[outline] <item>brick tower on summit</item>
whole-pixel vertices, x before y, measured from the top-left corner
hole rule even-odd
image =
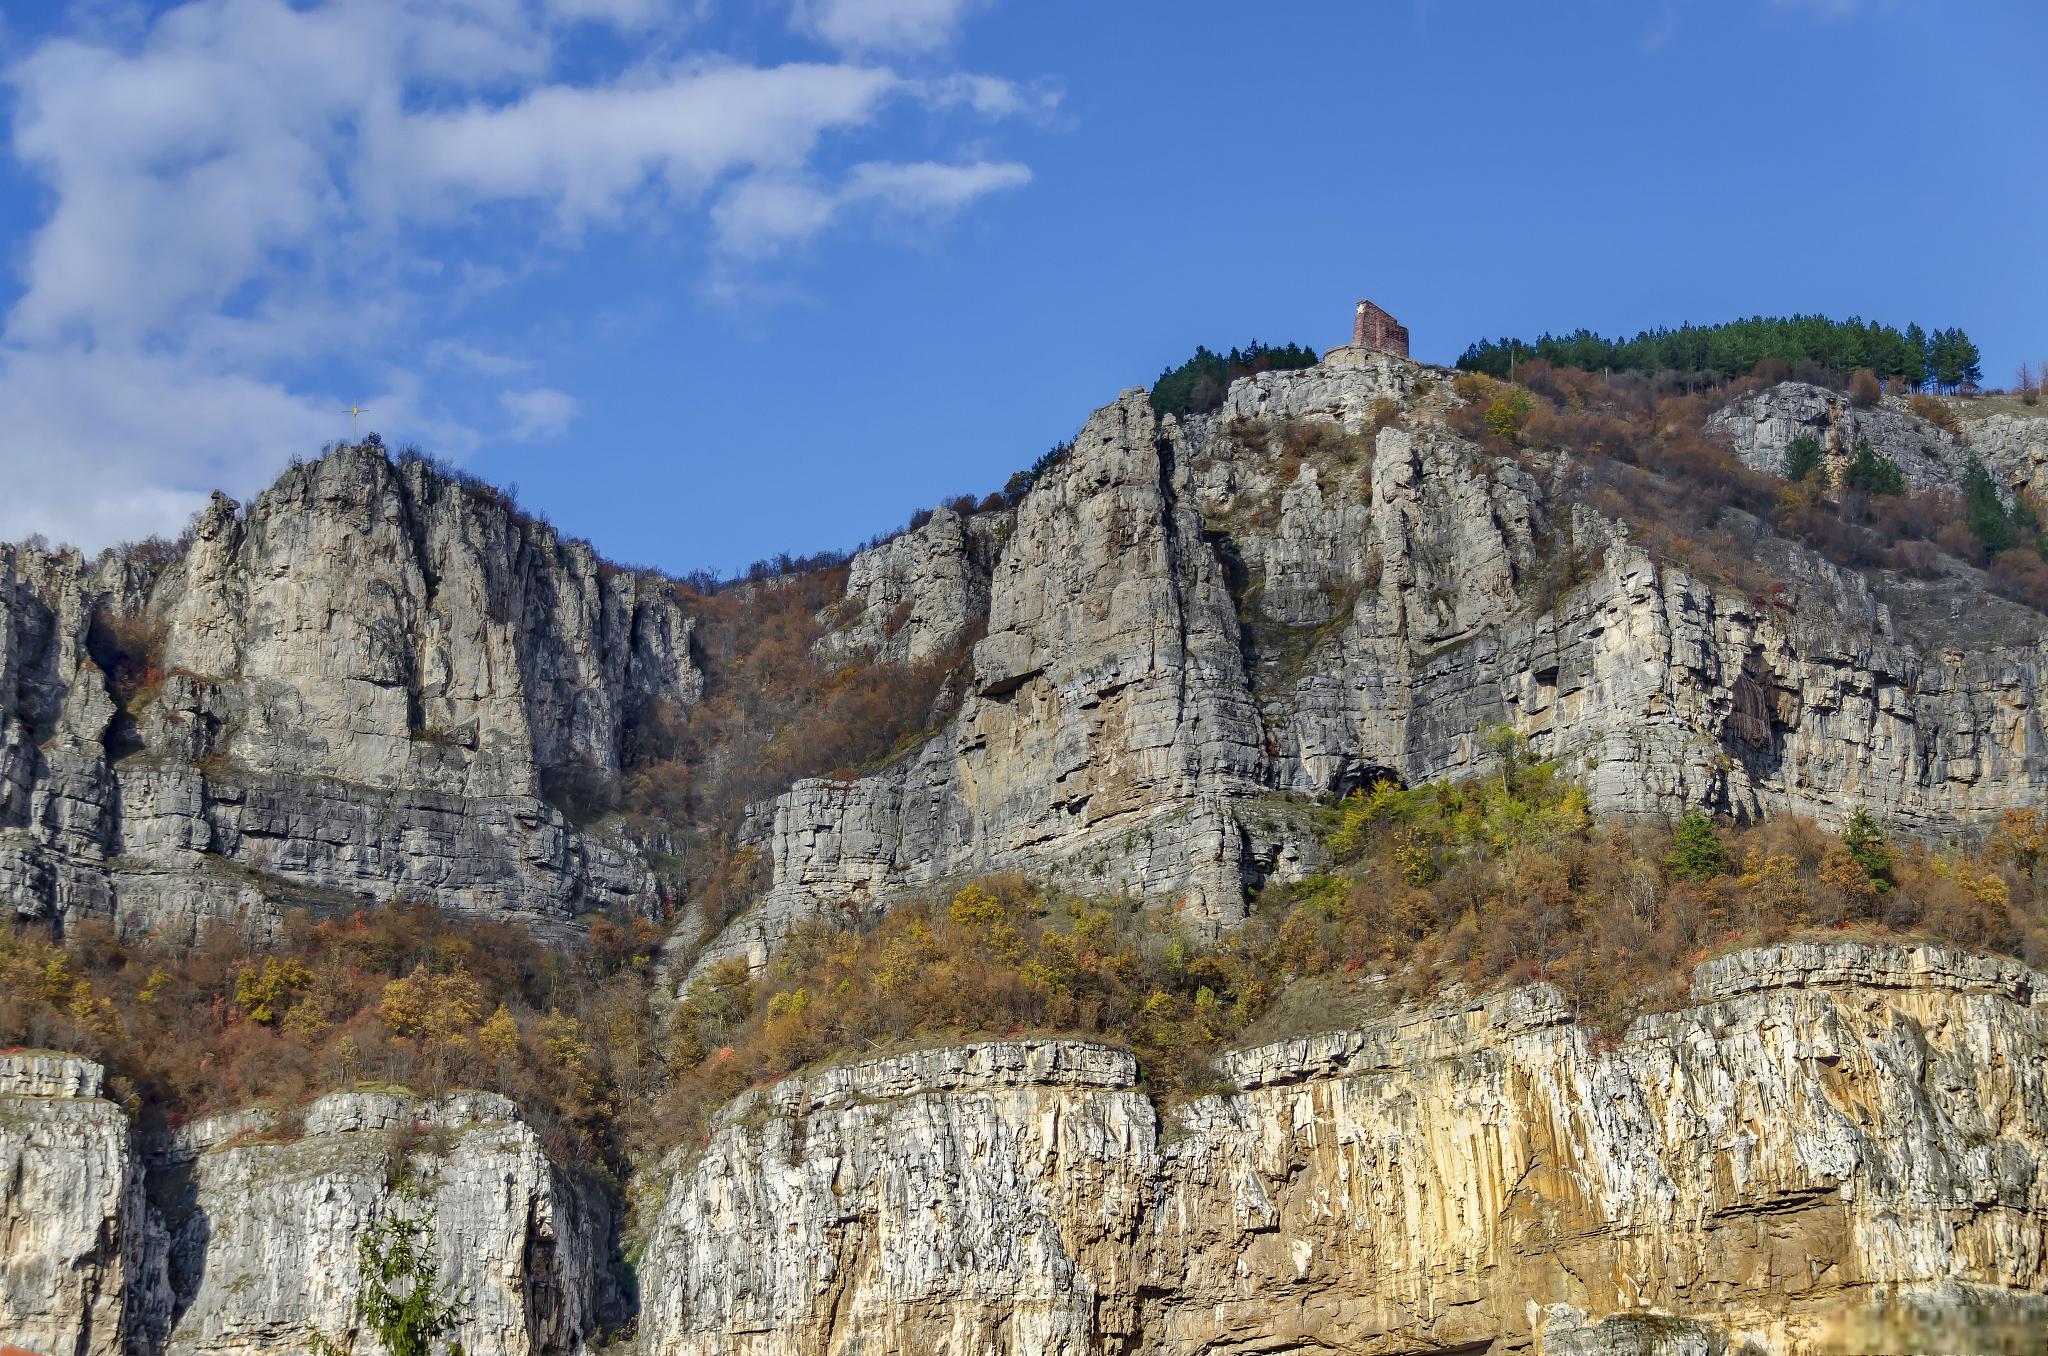
[[[1398,323],[1393,316],[1369,300],[1361,300],[1357,303],[1351,346],[1368,350],[1390,352],[1405,358],[1409,356],[1409,334],[1407,328]]]

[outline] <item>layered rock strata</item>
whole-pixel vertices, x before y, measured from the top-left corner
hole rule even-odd
[[[1315,848],[1291,823],[1283,798],[1342,793],[1386,774],[1411,782],[1484,771],[1487,727],[1509,727],[1587,784],[1596,813],[1661,817],[1701,804],[1743,818],[1789,809],[1834,825],[1859,806],[1906,833],[1947,835],[2048,796],[2048,750],[2040,715],[2048,640],[2040,615],[1983,598],[1981,585],[1874,582],[1741,521],[1730,524],[1778,584],[1757,597],[1712,584],[1633,545],[1627,527],[1572,502],[1569,463],[1546,469],[1485,455],[1443,420],[1451,398],[1437,374],[1391,355],[1237,381],[1215,415],[1158,419],[1136,392],[1092,416],[1068,457],[1022,503],[990,577],[987,635],[974,649],[971,691],[948,727],[913,755],[868,778],[801,782],[755,818],[755,835],[775,874],[766,898],[710,945],[698,967],[738,954],[759,962],[797,918],[867,915],[916,888],[986,871],[1024,869],[1089,892],[1127,891],[1176,905],[1197,932],[1227,927],[1240,916],[1245,886],[1303,869]],[[1949,435],[1889,409],[1858,413],[1826,391],[1789,384],[1764,395],[1799,406],[1731,410],[1752,458],[1803,421],[1807,391],[1831,429],[1873,431],[1914,476],[1960,475]],[[948,524],[942,533],[855,559],[862,597],[910,597],[916,579],[972,576],[971,531]]]
[[[146,1211],[143,1178],[124,1111],[104,1096],[104,1070],[90,1061],[56,1054],[0,1053],[0,1292],[0,1337],[29,1350],[75,1356],[124,1356],[129,1331],[144,1329],[161,1315],[164,1295],[161,1241]]]
[[[993,566],[1015,522],[1008,511],[965,516],[943,505],[922,525],[856,555],[850,564],[844,600],[827,615],[828,630],[820,642],[824,654],[917,666],[944,659],[975,634],[989,613]]]
[[[641,1275],[646,1356],[836,1352],[1619,1351],[1821,1351],[1846,1316],[1901,1297],[1950,1308],[1981,1302],[2048,1320],[2048,979],[2023,967],[1930,948],[1788,945],[1703,964],[1689,1008],[1639,1019],[1618,1039],[1578,1025],[1558,992],[1541,985],[1225,1056],[1218,1068],[1237,1089],[1156,1114],[1125,1055],[1081,1042],[1011,1042],[892,1055],[790,1079],[733,1104],[705,1147],[674,1160]]]
[[[305,1356],[318,1334],[347,1346],[357,1336],[358,1244],[377,1219],[396,1210],[434,1221],[437,1280],[461,1301],[464,1317],[456,1336],[470,1356],[574,1356],[624,1315],[611,1209],[603,1194],[556,1169],[505,1098],[477,1092],[427,1100],[400,1094],[338,1093],[319,1099],[293,1124],[262,1110],[212,1117],[149,1144],[137,1144],[124,1110],[103,1096],[100,1066],[69,1056],[0,1054],[0,1288],[0,1335],[33,1351],[72,1356]]]
[[[149,1178],[168,1236],[168,1279],[174,1299],[167,1329],[152,1336],[145,1349],[168,1356],[237,1356],[300,1351],[315,1332],[344,1343],[357,1332],[358,1243],[379,1217],[395,1210],[434,1222],[437,1281],[462,1303],[464,1318],[454,1337],[471,1356],[565,1356],[582,1352],[605,1318],[620,1317],[611,1258],[612,1220],[602,1194],[575,1183],[549,1162],[538,1139],[502,1096],[469,1092],[427,1102],[405,1095],[352,1093],[324,1096],[305,1113],[302,1127],[281,1127],[266,1115],[221,1116],[182,1131],[152,1156]]]
[[[238,920],[260,932],[282,902],[410,898],[547,922],[610,906],[652,908],[656,884],[629,845],[576,830],[565,815],[616,790],[625,723],[655,704],[686,710],[702,689],[688,651],[689,625],[665,580],[605,566],[588,547],[518,514],[501,496],[415,461],[394,465],[377,449],[349,448],[292,470],[244,511],[216,496],[180,557],[158,567],[110,555],[88,564],[74,553],[0,547],[0,887],[23,913],[190,934],[208,919]]]

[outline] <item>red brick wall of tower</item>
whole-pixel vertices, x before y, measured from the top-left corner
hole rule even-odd
[[[1392,352],[1406,358],[1409,354],[1409,335],[1407,329],[1381,308],[1369,301],[1361,301],[1356,312],[1352,344],[1364,348]]]

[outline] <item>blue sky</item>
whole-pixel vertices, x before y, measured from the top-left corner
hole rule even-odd
[[[519,487],[523,501],[618,559],[679,570],[856,543],[944,496],[991,490],[1106,401],[1205,343],[1342,341],[1356,297],[1374,297],[1410,326],[1417,357],[1448,363],[1471,338],[1588,325],[1604,331],[1795,310],[1968,328],[1995,383],[2048,354],[2046,6],[1899,0],[1717,0],[1713,3],[1127,4],[953,0],[190,0],[184,4],[3,2],[0,184],[0,538],[36,531],[86,545],[178,528],[213,485],[243,497],[347,429],[352,398],[371,407],[365,426]]]

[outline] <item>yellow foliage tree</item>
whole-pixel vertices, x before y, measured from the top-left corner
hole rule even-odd
[[[379,1005],[379,1016],[394,1034],[419,1039],[429,1047],[464,1045],[481,1020],[482,993],[476,979],[464,970],[434,974],[422,963],[406,976],[386,984]]]

